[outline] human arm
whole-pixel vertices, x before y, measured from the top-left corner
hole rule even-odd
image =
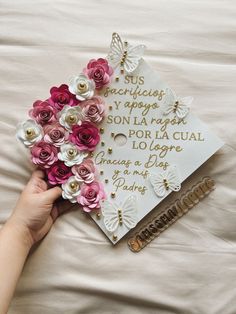
[[[23,191],[18,201],[12,214],[0,231],[0,314],[6,314],[18,280],[29,252],[33,244],[42,239],[47,234],[58,215],[58,210],[54,203],[57,198],[61,196],[61,189],[58,187],[48,189],[46,182],[44,180],[44,175],[42,171],[36,170]]]

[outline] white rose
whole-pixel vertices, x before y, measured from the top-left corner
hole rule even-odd
[[[63,198],[68,200],[72,203],[76,203],[77,201],[77,197],[79,196],[80,192],[80,186],[82,182],[78,181],[75,177],[76,176],[71,176],[66,183],[62,184],[62,196]]]
[[[87,78],[84,74],[81,74],[71,79],[69,86],[69,91],[73,94],[75,94],[77,99],[81,101],[92,98],[94,94],[95,86],[95,85],[94,81]]]
[[[62,110],[58,113],[59,123],[71,133],[73,125],[80,125],[84,119],[84,114],[83,116],[82,110],[80,106],[70,107],[72,106],[65,105]]]
[[[88,154],[77,149],[76,145],[69,143],[68,144],[64,144],[60,147],[60,151],[58,154],[58,159],[64,162],[66,166],[71,167],[74,165],[76,165],[82,163],[83,159],[88,156]]]
[[[29,119],[17,125],[16,136],[18,140],[19,140],[27,147],[31,147],[36,143],[40,141],[43,137],[43,130],[41,126],[37,124],[34,120],[30,119]]]

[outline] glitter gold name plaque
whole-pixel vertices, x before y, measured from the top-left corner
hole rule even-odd
[[[137,232],[136,231],[135,235],[128,239],[128,246],[132,252],[138,252],[142,250],[145,246],[157,237],[179,219],[184,215],[215,188],[215,182],[209,177],[204,177],[200,182],[195,185],[189,190],[183,194],[176,201],[159,213],[148,223]]]

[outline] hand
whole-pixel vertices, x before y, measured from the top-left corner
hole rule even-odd
[[[57,198],[61,196],[62,191],[60,187],[54,187],[49,190],[47,184],[44,180],[44,173],[37,169],[32,175],[32,176],[22,193],[11,216],[5,225],[0,229],[0,269],[5,271],[0,271],[0,313],[7,313],[7,310],[25,261],[32,245],[43,238],[47,234],[58,215],[59,211],[54,204]]]
[[[57,208],[54,203],[61,195],[62,191],[60,187],[55,187],[48,189],[47,183],[44,180],[44,173],[40,170],[36,170],[32,175],[28,183],[24,189],[17,203],[13,213],[8,222],[9,225],[13,226],[13,228],[20,231],[26,237],[29,244],[31,246],[36,242],[42,239],[49,231],[53,223],[57,217],[59,213]]]

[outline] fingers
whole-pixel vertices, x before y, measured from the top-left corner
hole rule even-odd
[[[33,172],[29,181],[26,187],[26,190],[31,193],[38,193],[47,190],[47,184],[44,180],[44,177],[45,175],[43,171],[39,169],[38,169]]]
[[[62,193],[62,189],[60,187],[56,186],[56,187],[51,188],[46,191],[43,192],[42,195],[47,203],[53,204],[61,195]]]

